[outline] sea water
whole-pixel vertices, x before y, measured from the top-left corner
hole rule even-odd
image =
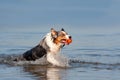
[[[61,52],[62,56],[69,60],[69,63],[70,67],[60,67],[37,64],[42,60],[39,61],[39,60],[34,63],[35,62],[29,62],[33,64],[26,65],[12,65],[10,60],[19,55],[30,49],[38,44],[42,38],[44,36],[50,31],[50,27],[43,28],[42,26],[40,27],[28,27],[22,28],[24,27],[19,28],[15,27],[0,29],[0,76],[0,80],[9,80],[7,79],[14,80],[26,80],[24,79],[31,80],[39,80],[37,79],[44,80],[119,80],[120,78],[120,72],[119,74],[120,68],[120,37],[120,33],[118,29],[112,28],[106,29],[108,28],[87,28],[75,27],[71,27],[71,29],[67,27],[65,29],[71,36],[72,34],[73,42],[69,45],[64,47]],[[19,62],[19,64],[23,63],[28,64],[28,62]]]

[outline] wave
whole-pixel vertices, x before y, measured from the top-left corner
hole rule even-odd
[[[120,70],[120,63],[108,63],[98,62],[92,61],[82,60],[79,58],[68,58],[68,62],[70,66],[68,67],[72,68],[76,68],[79,67],[84,68],[88,68],[101,69],[105,69],[109,70],[118,69]],[[12,54],[14,55],[9,55],[1,54],[0,57],[0,64],[4,64],[15,65],[19,66],[30,65],[37,65],[44,66],[42,65],[50,67],[53,66],[47,62],[45,58],[41,58],[35,61],[15,61],[13,60],[19,56],[21,55]]]

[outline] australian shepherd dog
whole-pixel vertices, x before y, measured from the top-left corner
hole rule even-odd
[[[24,53],[23,52],[22,58],[27,61],[34,61],[43,57],[43,56],[46,57],[47,62],[51,63],[50,64],[58,66],[61,65],[57,59],[56,60],[55,55],[59,54],[61,49],[62,48],[66,45],[70,44],[72,41],[72,37],[66,32],[65,31],[63,28],[59,31],[54,30],[56,29],[51,28],[51,31],[45,35],[46,36],[42,39],[38,45],[29,50]]]

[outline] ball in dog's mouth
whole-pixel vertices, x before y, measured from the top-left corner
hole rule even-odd
[[[71,42],[72,44],[72,39],[63,39],[62,38],[61,43],[69,45]]]
[[[66,42],[68,46],[71,42],[72,44],[72,39],[67,39]]]

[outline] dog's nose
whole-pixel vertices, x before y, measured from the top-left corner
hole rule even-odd
[[[73,37],[69,36],[70,39]]]

